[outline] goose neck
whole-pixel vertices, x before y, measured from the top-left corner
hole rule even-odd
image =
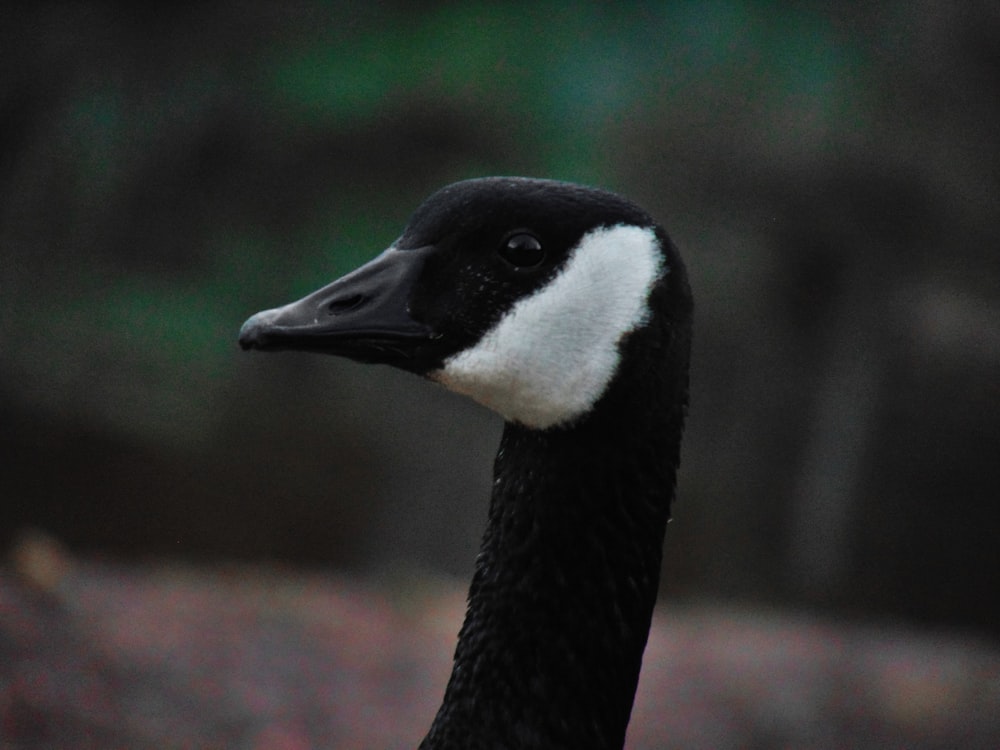
[[[470,747],[545,748],[620,748],[623,744],[658,586],[663,538],[673,492],[676,450],[671,453],[670,431],[626,430],[609,437],[606,426],[594,420],[571,429],[536,431],[507,424],[498,453],[488,522],[469,595],[469,604],[444,702],[422,748]]]

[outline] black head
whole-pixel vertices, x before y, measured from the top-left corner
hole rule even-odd
[[[673,270],[684,272],[668,239],[647,213],[622,197],[600,190],[557,181],[521,178],[485,178],[454,183],[432,194],[414,213],[400,238],[388,250],[357,270],[297,302],[252,316],[241,329],[240,342],[245,349],[301,349],[336,354],[360,361],[386,363],[436,380],[493,408],[511,420],[542,428],[574,417],[594,403],[618,369],[619,344],[625,335],[649,322],[651,294]]]

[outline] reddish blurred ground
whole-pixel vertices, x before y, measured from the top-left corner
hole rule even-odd
[[[421,585],[398,594],[331,575],[249,567],[129,566],[72,560],[50,541],[37,537],[20,544],[10,564],[0,569],[0,749],[229,748],[255,750],[306,750],[310,748],[415,748],[429,723],[442,693],[463,608],[463,592],[453,587]],[[803,617],[717,608],[662,606],[648,648],[629,739],[630,748],[1000,748],[1000,649],[979,641],[886,628],[837,625]]]

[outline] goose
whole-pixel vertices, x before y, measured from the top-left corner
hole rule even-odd
[[[623,748],[659,583],[663,541],[670,514],[687,405],[692,299],[682,258],[662,227],[631,201],[605,190],[546,179],[493,176],[457,182],[436,191],[416,209],[398,240],[370,262],[298,301],[253,315],[243,325],[238,338],[244,350],[307,350],[402,368],[480,402],[504,418],[485,530],[443,701],[420,750],[459,748]]]

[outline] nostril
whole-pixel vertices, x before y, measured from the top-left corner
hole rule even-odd
[[[365,295],[359,294],[356,294],[341,298],[336,299],[328,303],[327,308],[328,313],[333,316],[344,314],[358,308],[365,303],[368,299]]]

